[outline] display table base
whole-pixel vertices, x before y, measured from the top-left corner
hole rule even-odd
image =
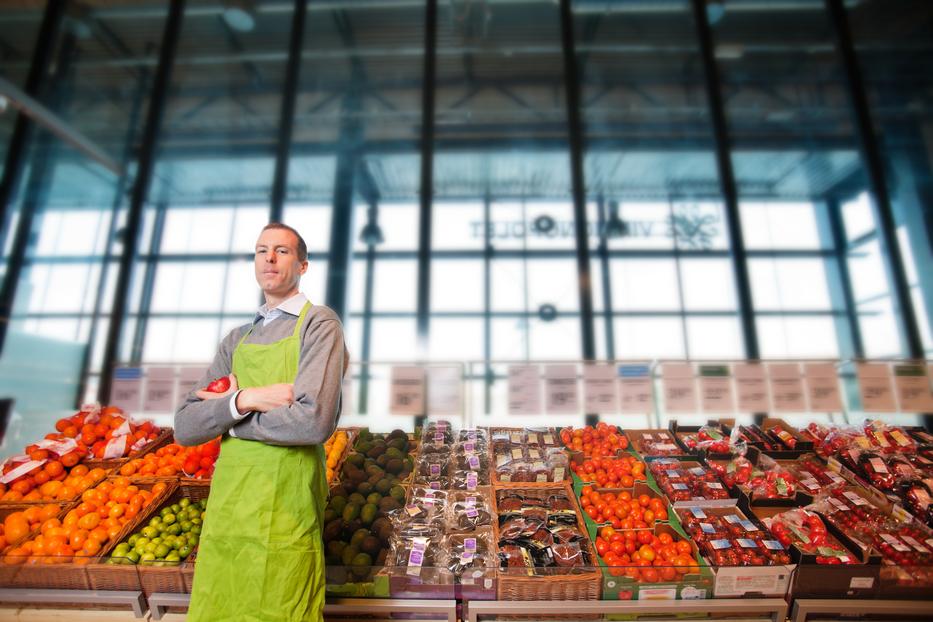
[[[429,618],[419,618],[419,622],[457,622],[457,600],[418,600],[396,599],[336,599],[327,601],[325,608],[325,616],[330,617],[339,616],[343,617],[356,615],[365,616],[369,619],[390,619],[397,613],[433,615]],[[169,607],[187,608],[190,600],[190,594],[153,593],[148,599],[152,620],[161,620]]]
[[[933,601],[885,600],[854,600],[832,599],[797,599],[794,604],[791,618],[793,622],[804,622],[816,620],[837,620],[841,617],[850,616],[867,616],[872,615],[914,620],[933,619]]]
[[[784,622],[787,612],[787,603],[782,599],[767,599],[692,600],[600,601],[471,601],[465,604],[467,621],[476,622],[482,617],[524,615],[539,615],[543,617],[613,614],[668,616],[672,621],[685,614],[698,612],[712,619],[729,617],[730,622],[768,620],[772,622]],[[652,622],[661,622],[662,618],[652,617]]]
[[[142,618],[146,611],[146,604],[142,591],[66,590],[42,589],[20,589],[0,588],[0,603],[47,604],[67,604],[109,606],[126,606],[131,607],[136,618]]]

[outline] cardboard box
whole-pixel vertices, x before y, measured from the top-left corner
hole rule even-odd
[[[686,436],[697,434],[702,426],[680,426],[676,420],[669,423],[669,431],[674,437],[676,441],[681,447],[686,455],[695,456],[699,455],[701,450],[697,449],[690,449],[686,444],[684,440]],[[731,432],[731,428],[734,424],[734,419],[724,419],[720,420],[708,420],[706,425],[718,429],[723,436],[728,438]],[[728,453],[715,453],[710,455],[715,458],[720,459],[728,459],[732,455]]]
[[[630,447],[634,448],[640,457],[644,460],[648,461],[656,459],[671,457],[671,458],[686,457],[691,457],[676,440],[675,436],[668,430],[662,429],[643,429],[633,430],[629,429],[625,431],[630,440]],[[646,439],[657,441],[661,441],[665,444],[670,444],[674,453],[670,455],[652,455],[646,451],[643,444]]]
[[[821,516],[829,534],[854,558],[861,560],[861,564],[823,565],[816,562],[816,555],[804,552],[795,546],[791,546],[790,553],[797,566],[791,585],[791,597],[796,598],[837,598],[843,595],[848,598],[876,598],[880,587],[881,557],[864,551],[829,521]],[[759,507],[751,509],[753,516],[764,524],[763,520],[784,512],[786,508]]]
[[[703,561],[694,542],[690,541],[692,553],[700,568],[700,572],[684,575],[679,575],[677,580],[669,582],[642,583],[625,576],[618,569],[612,570],[599,558],[600,567],[603,575],[602,600],[686,600],[711,598],[713,594],[713,574]],[[653,531],[657,535],[667,533],[677,540],[685,537],[669,525],[657,523]],[[618,574],[623,576],[613,576]]]

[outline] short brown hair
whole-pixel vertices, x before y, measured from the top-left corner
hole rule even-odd
[[[262,231],[273,229],[279,229],[291,232],[297,238],[297,251],[299,259],[301,262],[308,260],[308,254],[306,242],[298,232],[297,230],[283,223],[277,222],[271,222],[265,226]]]

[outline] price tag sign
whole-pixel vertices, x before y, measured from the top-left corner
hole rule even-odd
[[[545,365],[546,410],[547,414],[577,414],[579,410],[579,391],[576,365],[570,364],[563,364],[559,365]]]
[[[843,409],[842,405],[836,368],[832,363],[808,363],[803,366],[811,412],[839,412]]]
[[[856,367],[863,412],[879,412],[892,413],[897,411],[889,366],[885,363],[859,363]]]
[[[508,368],[508,402],[509,414],[518,415],[540,414],[542,410],[541,405],[541,387],[539,365],[513,365]]]
[[[768,365],[771,391],[775,412],[803,412],[807,410],[804,398],[804,389],[798,363],[781,363]]]
[[[585,413],[603,415],[614,414],[618,413],[618,398],[616,389],[615,372],[612,365],[586,363],[583,367]]]
[[[676,413],[689,413],[697,411],[697,401],[694,372],[691,364],[665,363],[662,368],[662,384],[664,392],[665,408],[667,412]]]
[[[732,414],[735,409],[735,404],[731,378],[728,365],[699,365],[701,400],[702,408],[705,413],[725,413]]]
[[[618,378],[620,401],[620,409],[622,414],[649,414],[653,409],[653,399],[651,371],[649,364],[628,364],[617,366],[616,370]]]
[[[429,367],[427,371],[427,384],[428,410],[427,414],[445,416],[462,416],[462,375],[460,366],[439,366],[437,367]]]
[[[925,365],[921,364],[894,364],[894,373],[897,396],[901,412],[907,412],[926,413],[933,412],[933,392]]]
[[[177,384],[176,389],[179,401],[188,395],[187,394],[197,389],[202,388],[199,384],[207,370],[202,367],[181,367],[178,372],[176,379]]]
[[[390,413],[394,415],[420,416],[425,414],[425,369],[417,366],[396,366],[391,369],[390,392]]]
[[[114,377],[111,389],[110,403],[120,408],[129,414],[138,413],[141,407],[143,372],[141,367],[121,367],[114,370]]]
[[[143,412],[173,412],[175,405],[174,397],[175,383],[175,367],[149,367],[146,371],[146,387],[143,402]]]
[[[764,365],[753,363],[739,363],[734,366],[734,373],[736,385],[737,401],[737,407],[740,412],[769,412],[770,408],[768,388],[765,369]]]

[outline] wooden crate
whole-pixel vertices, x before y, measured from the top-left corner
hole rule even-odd
[[[503,572],[500,568],[498,574],[498,600],[600,600],[602,575],[596,566],[598,558],[591,542],[587,539],[586,546],[592,565],[581,570],[557,568],[535,570],[533,575]],[[541,485],[525,487],[530,492],[540,492],[546,489],[564,493],[571,503],[577,517],[577,526],[581,534],[587,536],[587,528],[575,500],[570,482],[552,483],[549,487]],[[499,486],[494,488],[492,499],[493,515],[498,517],[497,491],[504,490],[514,492],[522,488],[513,486]],[[499,543],[499,528],[498,519],[492,523],[497,550]]]
[[[92,558],[69,558],[61,563],[52,564],[42,563],[29,563],[0,567],[0,583],[6,587],[41,589],[92,589],[88,569],[99,565],[100,555]],[[109,540],[101,555],[112,549],[125,535],[127,529],[131,528],[136,521],[129,522],[115,537]],[[173,489],[174,484],[170,484],[163,493],[155,497],[150,505],[157,506]],[[135,484],[142,489],[151,490],[152,484]],[[75,506],[74,504],[62,510],[62,517]],[[128,589],[138,589],[138,583],[137,587]]]

